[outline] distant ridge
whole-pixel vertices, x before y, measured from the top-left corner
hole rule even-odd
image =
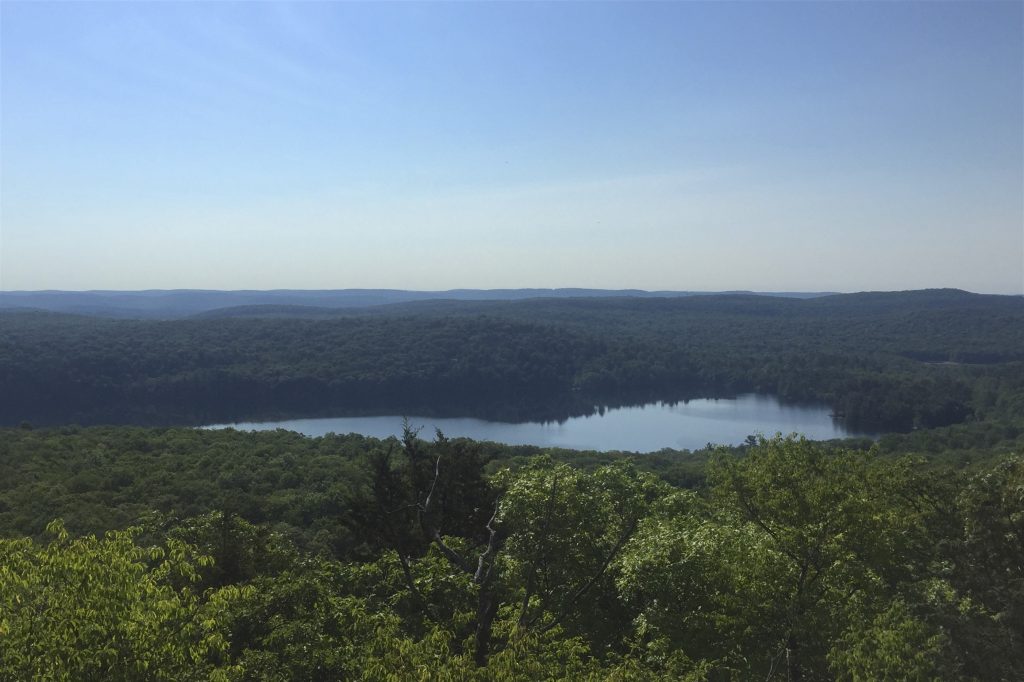
[[[806,299],[830,295],[831,292],[760,292],[738,291],[719,292],[619,290],[578,288],[527,289],[457,289],[442,291],[417,291],[388,289],[298,290],[242,290],[232,291],[188,289],[125,291],[98,290],[92,291],[61,291],[57,290],[0,292],[0,308],[24,308],[102,317],[143,319],[176,319],[200,315],[216,310],[268,306],[262,310],[251,309],[237,314],[264,316],[294,315],[309,316],[332,315],[335,311],[423,301],[513,301],[543,298],[668,298],[733,294]],[[299,306],[304,310],[284,310]]]

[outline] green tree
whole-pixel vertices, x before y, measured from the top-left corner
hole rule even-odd
[[[616,557],[632,536],[652,501],[667,490],[666,485],[626,464],[601,467],[590,474],[541,457],[519,471],[503,473],[490,485],[483,480],[480,460],[470,460],[439,432],[432,446],[425,443],[406,425],[403,441],[403,466],[397,470],[381,457],[376,463],[376,489],[407,587],[428,619],[438,622],[441,610],[416,583],[416,564],[422,560],[424,541],[456,571],[467,577],[476,607],[466,620],[473,633],[474,660],[478,666],[488,665],[496,619],[514,619],[515,627],[500,626],[506,638],[530,631],[543,634],[565,626],[595,642],[606,643],[617,639],[602,623],[618,622],[605,614],[588,622],[579,615],[622,610],[615,593],[612,571]],[[463,496],[452,495],[452,491],[471,491],[476,503],[467,504]],[[467,515],[479,524],[475,532],[465,519]],[[461,535],[449,536],[446,528],[461,529]],[[463,501],[445,506],[444,500],[455,498]],[[461,510],[461,517],[453,517],[452,509]],[[482,505],[495,500],[490,510]],[[514,603],[515,613],[504,607]]]
[[[71,540],[59,520],[47,526],[54,538],[44,546],[27,539],[0,540],[0,678],[15,680],[187,680],[226,679],[231,669],[225,663],[227,644],[224,629],[204,610],[188,585],[197,578],[197,570],[210,561],[182,542],[170,540],[164,547],[141,548],[134,543],[135,529],[108,533],[101,540],[91,536]],[[235,587],[220,594],[220,604],[240,592]]]
[[[1004,458],[971,477],[958,495],[957,502],[962,521],[962,538],[948,549],[951,561],[956,568],[953,581],[966,602],[964,618],[950,623],[969,672],[983,678],[1017,679],[1024,676],[1024,456],[1017,455]]]
[[[682,492],[666,499],[644,523],[623,556],[618,588],[639,615],[635,620],[639,642],[652,651],[677,648],[694,659],[704,659],[723,673],[741,678],[782,676],[791,680],[829,678],[854,659],[829,655],[850,643],[858,628],[875,632],[880,641],[892,641],[894,634],[908,635],[904,642],[934,642],[939,626],[925,614],[894,624],[882,617],[894,599],[917,599],[933,574],[935,554],[930,530],[934,508],[926,504],[910,463],[881,462],[873,453],[840,450],[799,438],[759,439],[743,457],[721,453],[710,466],[708,498]],[[916,658],[889,660],[889,670],[918,671]],[[900,656],[914,647],[880,649],[879,656]],[[877,670],[862,658],[855,660],[860,670]],[[866,638],[858,651],[871,651]]]
[[[652,475],[640,473],[627,461],[599,467],[591,473],[545,458],[536,458],[527,466],[515,472],[505,472],[497,478],[504,490],[497,518],[507,534],[503,555],[503,581],[514,590],[518,606],[518,626],[546,631],[559,625],[588,639],[598,650],[621,642],[629,617],[615,587],[618,557],[656,501],[671,489]]]

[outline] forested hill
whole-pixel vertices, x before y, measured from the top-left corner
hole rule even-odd
[[[166,321],[117,320],[36,312],[0,313],[0,418],[5,423],[206,423],[267,416],[313,416],[355,411],[446,413],[510,419],[555,418],[590,412],[595,405],[732,394],[753,391],[775,394],[786,401],[823,401],[861,430],[907,430],[981,419],[1019,419],[1024,412],[1024,299],[953,291],[924,291],[833,296],[804,300],[735,295],[664,299],[610,298],[547,299],[510,302],[429,302],[382,307],[359,314],[318,319],[249,317]]]
[[[0,308],[34,309],[104,317],[132,319],[177,319],[216,309],[243,306],[287,306],[320,307],[330,310],[356,309],[396,303],[435,300],[514,300],[538,298],[587,297],[673,297],[708,295],[703,292],[587,289],[581,288],[531,289],[459,289],[443,291],[417,291],[390,289],[293,290],[241,290],[229,291],[207,290],[81,291],[0,291]],[[819,293],[773,292],[762,295],[804,298],[824,295]]]
[[[618,295],[601,294],[597,289],[591,295],[530,296],[483,300],[441,296],[429,299],[388,303],[358,308],[295,304],[249,304],[212,309],[195,314],[196,318],[285,316],[302,317],[343,316],[474,315],[489,315],[565,321],[566,315],[575,318],[582,314],[606,313],[620,316],[623,312],[688,316],[706,314],[719,316],[727,314],[800,317],[883,315],[889,313],[904,315],[932,311],[972,311],[978,315],[1019,313],[1024,306],[1024,297],[973,293],[956,289],[930,289],[895,292],[864,292],[849,294],[756,294],[749,292],[733,292],[671,295],[667,292],[646,292],[642,297],[623,292]]]

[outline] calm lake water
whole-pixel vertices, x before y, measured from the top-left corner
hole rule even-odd
[[[604,451],[613,450],[651,452],[664,448],[697,449],[708,444],[741,444],[749,434],[801,433],[811,439],[831,439],[853,435],[832,418],[828,408],[784,405],[771,396],[748,394],[732,399],[700,399],[674,403],[653,403],[641,406],[607,409],[601,414],[570,418],[562,422],[504,423],[471,418],[447,418],[408,416],[411,426],[424,428],[421,435],[429,439],[437,427],[450,437],[465,437],[514,445],[524,444]],[[401,435],[403,416],[391,415],[308,419],[211,425],[205,428],[234,428],[242,430],[261,430],[286,429],[312,436],[353,433],[382,438]]]

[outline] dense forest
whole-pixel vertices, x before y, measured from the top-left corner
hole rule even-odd
[[[175,428],[65,427],[0,431],[0,678],[99,680],[472,680],[1020,679],[1024,672],[1024,462],[1019,455],[1024,433],[1004,430],[988,434],[997,444],[965,463],[956,449],[928,459],[915,456],[918,436],[897,436],[875,445],[854,441],[824,445],[793,438],[751,439],[740,447],[633,457],[611,453],[552,453],[415,434],[383,441],[353,435],[310,438],[286,431],[251,433]]]
[[[944,290],[792,299],[737,295],[682,298],[590,298],[505,301],[425,301],[347,310],[283,306],[230,308],[180,320],[115,319],[21,310],[0,311],[0,427],[0,680],[911,680],[1016,680],[1024,671],[1024,299]],[[851,426],[882,435],[827,442],[753,436],[735,446],[649,453],[585,452],[476,442],[404,428],[402,438],[195,429],[192,425],[246,418],[368,412],[478,415],[497,419],[555,418],[633,402],[749,392],[772,393],[789,402],[825,402]]]
[[[937,291],[823,296],[806,300],[743,295],[676,298],[594,298],[509,301],[430,301],[345,310],[277,306],[230,309],[183,321],[123,320],[10,310],[0,316],[0,417],[7,425],[80,423],[195,424],[288,416],[331,416],[348,412],[456,414],[507,420],[554,419],[592,412],[596,406],[761,392],[792,402],[825,403],[853,429],[880,433],[1011,418],[1024,413],[1024,298]]]

